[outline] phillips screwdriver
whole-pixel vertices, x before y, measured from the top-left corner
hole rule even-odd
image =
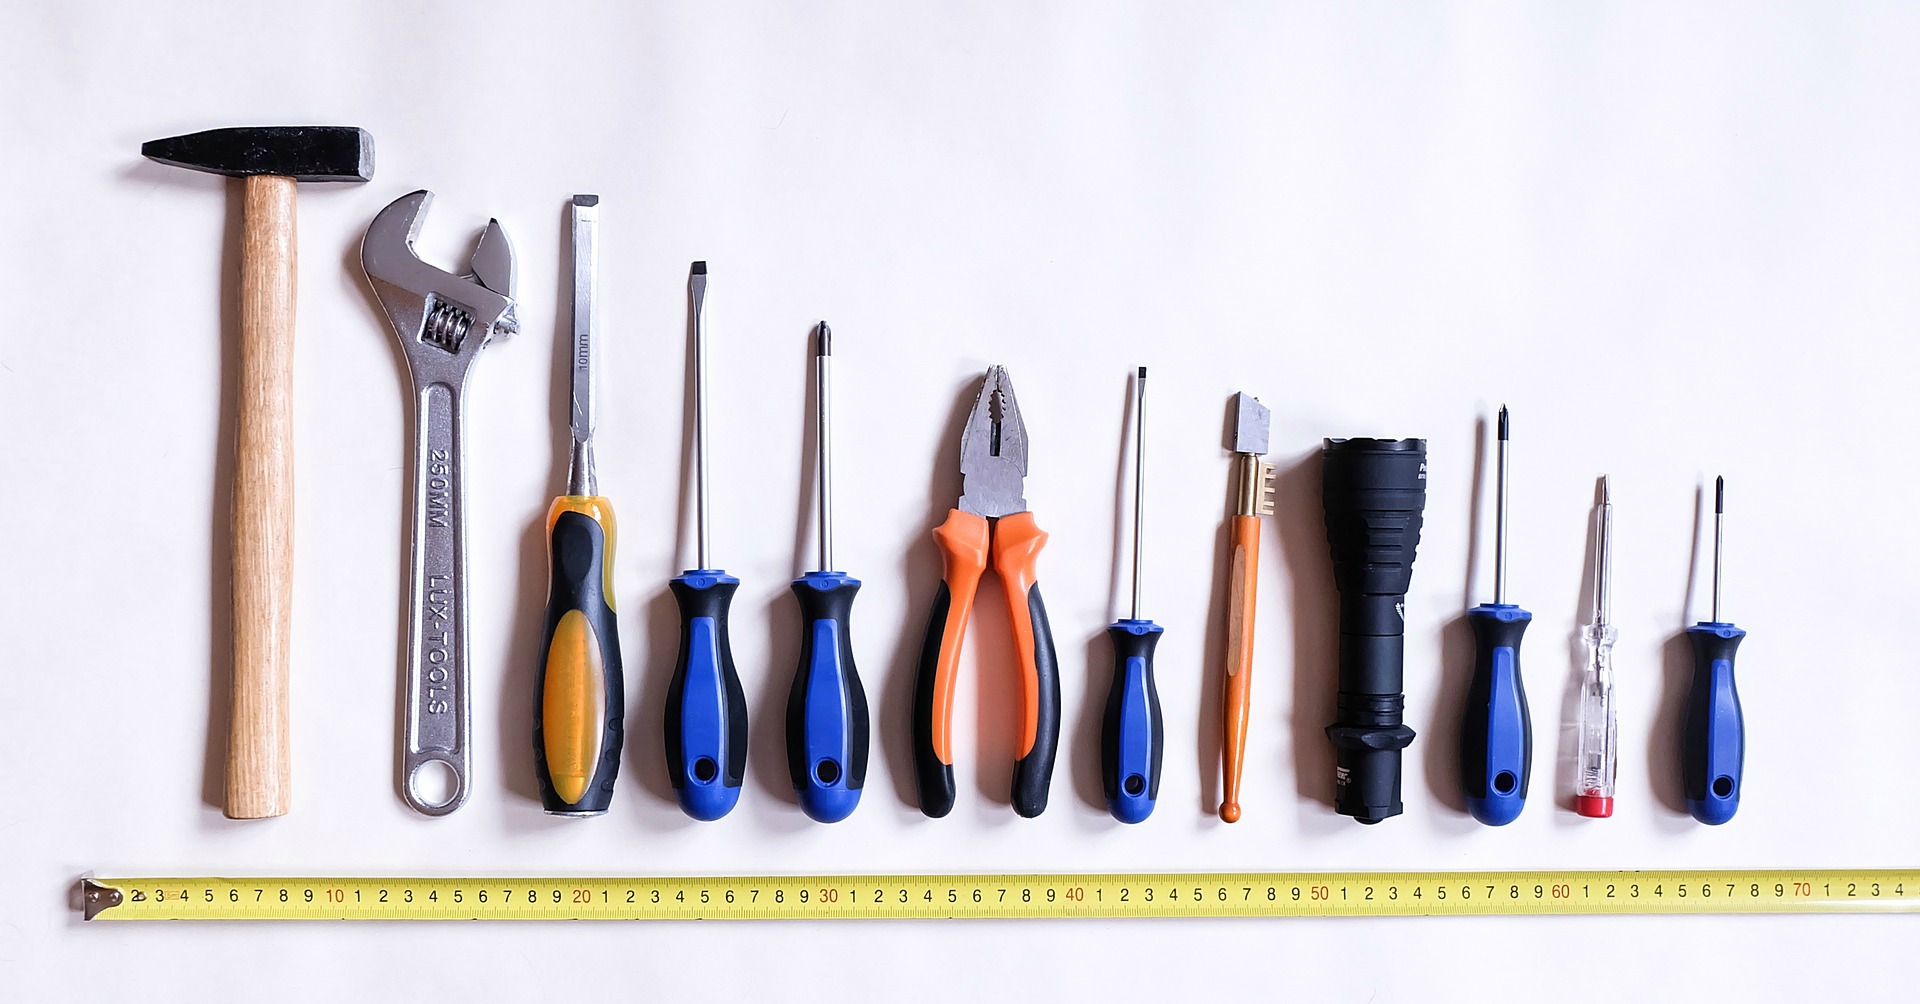
[[[1701,823],[1716,825],[1730,821],[1739,805],[1744,749],[1744,722],[1734,678],[1734,654],[1747,632],[1721,619],[1721,560],[1724,513],[1724,477],[1716,477],[1713,574],[1711,620],[1690,626],[1686,631],[1694,653],[1694,670],[1683,723],[1682,760],[1684,795],[1690,814]]]
[[[844,819],[857,807],[863,789],[869,749],[868,703],[855,666],[849,635],[849,610],[862,582],[834,569],[831,446],[831,330],[824,321],[817,326],[814,359],[817,414],[816,444],[819,536],[819,570],[807,572],[791,584],[805,625],[799,664],[787,704],[786,739],[790,775],[803,810],[814,820],[831,823]]]
[[[1112,816],[1125,824],[1144,821],[1154,808],[1161,772],[1164,738],[1161,707],[1154,678],[1154,650],[1164,631],[1160,625],[1140,617],[1144,471],[1144,396],[1148,369],[1139,367],[1135,384],[1135,466],[1132,572],[1132,597],[1130,617],[1116,621],[1107,630],[1114,649],[1115,669],[1103,720],[1102,769],[1104,790]]]
[[[571,374],[571,442],[566,494],[555,499],[549,508],[550,586],[543,633],[543,656],[535,689],[534,748],[543,807],[549,814],[569,816],[599,815],[609,807],[622,748],[624,707],[622,667],[611,583],[616,527],[610,500],[598,495],[592,442],[595,414],[593,360],[597,350],[597,195],[576,195],[570,207],[573,284],[573,333],[569,354]]]
[[[1610,615],[1612,505],[1608,478],[1600,478],[1600,497],[1595,526],[1595,565],[1591,621],[1581,632],[1589,653],[1581,685],[1575,806],[1577,814],[1598,819],[1612,815],[1617,769],[1617,742],[1611,651],[1617,636]]]
[[[694,430],[696,496],[697,567],[674,578],[670,584],[681,614],[681,640],[674,673],[669,684],[664,732],[670,779],[684,812],[699,820],[716,820],[727,814],[738,801],[746,765],[748,721],[744,694],[729,646],[728,609],[740,580],[712,566],[710,558],[706,309],[707,263],[699,260],[690,267],[689,290],[695,365],[695,411]]]
[[[1476,642],[1475,668],[1469,690],[1461,741],[1462,776],[1469,812],[1483,824],[1499,826],[1515,820],[1524,806],[1531,764],[1531,728],[1519,661],[1519,646],[1532,615],[1527,611],[1506,601],[1508,507],[1508,470],[1509,414],[1503,405],[1498,420],[1494,603],[1474,606],[1466,614]]]

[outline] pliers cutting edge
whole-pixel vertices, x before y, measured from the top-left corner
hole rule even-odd
[[[1036,562],[1047,538],[1027,508],[1022,487],[1028,464],[1027,436],[1005,367],[994,366],[988,370],[961,439],[962,494],[943,524],[933,532],[943,558],[943,580],[936,594],[916,675],[913,730],[915,764],[923,812],[930,817],[945,817],[955,804],[952,745],[952,697],[963,640],[977,590],[990,558],[1005,588],[1022,686],[1020,744],[1010,798],[1016,813],[1031,818],[1045,810],[1058,745],[1061,701],[1055,648],[1037,582]]]

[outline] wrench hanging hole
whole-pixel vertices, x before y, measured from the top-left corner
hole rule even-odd
[[[408,783],[414,799],[429,809],[445,807],[453,801],[459,792],[458,780],[453,766],[444,760],[426,760],[419,764],[409,779]]]

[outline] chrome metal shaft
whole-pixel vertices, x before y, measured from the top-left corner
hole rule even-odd
[[[819,568],[823,571],[835,570],[833,546],[833,514],[831,424],[831,329],[823,320],[817,327],[815,366],[818,429],[816,438],[819,539]]]

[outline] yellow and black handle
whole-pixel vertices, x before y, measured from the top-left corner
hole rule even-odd
[[[607,499],[596,496],[561,496],[549,510],[550,589],[535,697],[534,740],[537,773],[544,809],[554,815],[580,816],[604,813],[611,800],[623,742],[624,692],[611,579],[616,530],[613,510]]]

